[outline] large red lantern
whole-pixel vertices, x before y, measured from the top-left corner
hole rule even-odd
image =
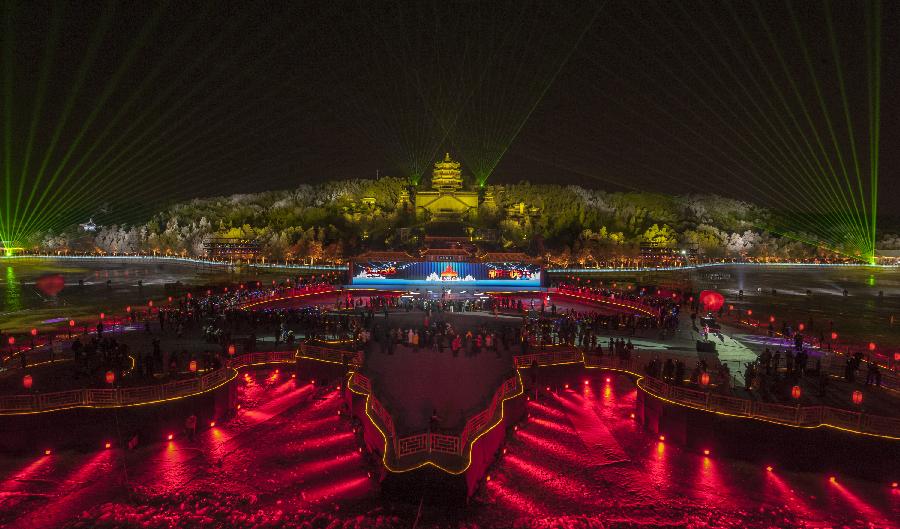
[[[131,313],[132,308],[130,307],[132,306],[126,306],[126,313]]]
[[[750,316],[754,313],[753,312],[752,309],[748,309],[747,311],[747,315]]]
[[[796,400],[800,398],[801,396],[801,387],[798,385],[796,385],[792,387],[791,392],[791,397]]]
[[[49,296],[54,297],[65,287],[65,281],[62,275],[55,274],[53,275],[46,275],[41,277],[36,280],[35,285],[40,291]]]
[[[71,327],[75,327],[76,323],[75,320],[69,320],[69,326]]]
[[[770,323],[774,323],[775,321],[775,317],[774,315],[770,315],[769,320]]]
[[[875,351],[876,347],[876,345],[874,342],[870,342],[868,345],[868,350],[871,351]]]
[[[149,300],[148,303],[148,307],[153,307],[153,300]]]
[[[115,377],[116,379],[115,373],[111,370],[107,371],[105,375],[105,379],[106,383],[112,385],[115,381]]]
[[[11,335],[8,339],[8,344],[11,346],[15,344],[15,338],[12,336]]]
[[[99,315],[99,319],[101,320],[105,319],[105,313],[102,313],[102,311]]]
[[[710,376],[708,372],[703,372],[700,376],[700,384],[705,387],[709,385],[710,381]]]
[[[859,405],[862,403],[863,399],[863,395],[862,391],[858,390],[855,390],[852,394],[852,401],[855,405]]]
[[[228,354],[232,356],[234,355],[236,351],[235,346],[236,345],[230,344],[227,349]]]
[[[38,332],[36,328],[32,328],[30,332],[31,336],[37,336]]]
[[[895,352],[893,356],[895,362],[900,362],[900,352]]]
[[[700,293],[699,300],[701,304],[705,307],[705,310],[712,312],[718,311],[724,304],[724,297],[718,292],[711,290],[705,290]]]
[[[799,323],[798,328],[798,330],[802,332],[803,331],[805,330],[805,324],[803,323]]]
[[[837,332],[833,332],[832,331],[831,336],[832,341],[837,340],[838,338],[838,334]]]
[[[26,374],[23,378],[23,387],[26,389],[31,389],[33,384],[33,379],[31,375],[30,374]]]
[[[189,370],[192,372],[196,372],[198,368],[198,365],[196,360],[191,360],[189,363]]]

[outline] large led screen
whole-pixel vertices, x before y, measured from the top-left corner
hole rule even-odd
[[[451,286],[455,285],[466,286],[541,286],[541,268],[535,265],[519,263],[476,263],[443,261],[425,262],[370,262],[354,262],[352,284],[357,285],[402,285],[419,284],[431,286]]]

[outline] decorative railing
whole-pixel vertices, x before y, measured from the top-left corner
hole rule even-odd
[[[784,425],[810,427],[827,426],[848,430],[853,432],[900,439],[900,418],[889,417],[870,414],[860,411],[843,409],[820,405],[804,406],[763,402],[675,385],[644,375],[642,360],[638,358],[625,359],[613,356],[584,355],[583,362],[586,367],[624,371],[638,377],[638,387],[650,395],[696,409],[727,415],[759,419]],[[542,363],[538,359],[538,365],[550,365],[555,362]],[[521,363],[516,357],[517,366]],[[524,363],[530,365],[531,359]],[[526,355],[530,357],[539,355]]]
[[[236,370],[242,367],[264,364],[293,362],[295,358],[295,351],[268,352],[249,353],[237,356],[228,361],[226,366],[198,376],[157,385],[114,388],[89,388],[47,393],[37,393],[21,395],[0,396],[0,414],[18,414],[51,411],[77,407],[90,407],[103,408],[142,405],[178,398],[186,397],[212,390],[224,384],[236,376]]]
[[[589,290],[583,291],[565,288],[557,288],[555,294],[574,299],[604,304],[639,312],[649,316],[658,317],[660,312],[658,307],[636,301],[621,299],[614,296],[607,296],[590,292]]]
[[[504,400],[516,395],[520,388],[518,376],[509,377],[495,392],[488,407],[467,420],[460,435],[434,432],[423,432],[403,437],[398,437],[394,421],[387,409],[375,396],[371,380],[357,371],[352,377],[350,383],[355,390],[368,395],[368,411],[380,424],[379,428],[386,438],[388,446],[392,447],[395,458],[401,465],[404,458],[425,453],[435,453],[461,457],[469,443],[491,427],[491,423],[496,419]]]
[[[267,304],[289,299],[293,299],[336,292],[337,291],[334,286],[327,284],[318,284],[301,287],[285,289],[273,289],[265,294],[253,295],[239,301],[236,306],[245,309],[258,306],[258,305]]]
[[[299,357],[332,363],[356,367],[361,367],[364,360],[364,353],[361,351],[353,351],[337,349],[311,345],[303,343],[299,349]]]

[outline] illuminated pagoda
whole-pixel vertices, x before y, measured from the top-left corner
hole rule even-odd
[[[432,190],[416,192],[415,203],[417,213],[424,215],[428,214],[432,220],[459,220],[478,208],[478,193],[474,191],[465,191],[463,181],[460,163],[453,160],[447,152],[444,159],[435,163],[432,173],[431,185]]]

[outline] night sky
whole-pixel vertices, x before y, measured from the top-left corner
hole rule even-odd
[[[257,2],[88,2],[76,4],[3,1],[3,167],[12,177],[0,190],[22,210],[33,209],[55,228],[94,214],[107,221],[140,221],[156,208],[185,198],[285,188],[331,179],[425,174],[436,157],[450,150],[474,180],[486,178],[488,182],[572,183],[614,191],[713,192],[784,209],[801,202],[825,209],[836,192],[868,196],[870,155],[868,98],[872,68],[867,61],[870,4],[863,2],[598,2],[558,4],[554,2]],[[900,7],[887,1],[881,11],[880,213],[886,222],[900,193],[900,156],[892,147],[900,125],[894,94],[900,68]],[[852,186],[839,171],[832,189],[803,196],[822,179],[817,168],[845,162]],[[845,99],[857,151],[854,163],[845,114]],[[855,164],[864,178],[862,190],[856,187]],[[843,77],[846,96],[842,98],[838,73]]]

